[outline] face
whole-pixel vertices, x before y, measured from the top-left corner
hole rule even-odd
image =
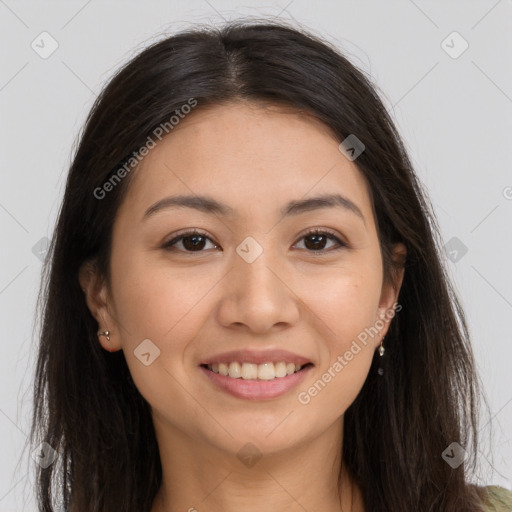
[[[177,435],[186,432],[189,439],[233,453],[250,441],[263,453],[275,453],[313,439],[342,422],[344,413],[357,396],[366,378],[374,353],[389,325],[403,275],[393,285],[384,283],[380,248],[368,187],[359,169],[339,151],[337,139],[320,121],[287,108],[245,103],[233,103],[192,112],[149,152],[135,172],[114,224],[111,263],[111,286],[94,293],[84,273],[80,279],[100,329],[111,331],[111,340],[99,339],[107,350],[122,349],[136,386],[152,408],[154,421]],[[181,206],[160,201],[181,195],[197,199]],[[309,201],[315,197],[340,195],[333,203]],[[203,196],[217,203],[201,203],[198,198]]]

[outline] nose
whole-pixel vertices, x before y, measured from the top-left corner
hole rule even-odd
[[[224,283],[219,307],[217,311],[219,321],[224,327],[233,328],[244,328],[256,334],[264,334],[276,329],[282,329],[294,325],[300,319],[300,301],[293,289],[290,277],[266,256],[266,251],[252,263],[245,262],[242,258],[237,257],[233,267]]]

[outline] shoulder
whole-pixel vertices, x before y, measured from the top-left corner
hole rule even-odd
[[[481,494],[485,509],[486,512],[512,512],[512,491],[511,491],[499,486],[491,485],[481,489]]]

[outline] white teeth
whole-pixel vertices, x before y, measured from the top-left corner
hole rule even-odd
[[[209,370],[224,376],[228,376],[232,378],[238,378],[256,380],[254,379],[265,380],[272,380],[275,378],[282,378],[301,370],[303,366],[298,364],[281,362],[274,363],[270,362],[261,364],[232,362],[230,363],[221,363],[208,365]]]
[[[279,362],[274,364],[275,372],[275,376],[281,378],[281,377],[285,377],[287,374],[286,364],[283,362]]]
[[[258,366],[259,365],[255,364],[244,363],[242,366],[241,378],[246,379],[257,379],[258,377]]]
[[[259,365],[258,366],[258,379],[263,380],[273,380],[275,377],[275,373],[274,364],[272,363],[264,363]]]
[[[242,369],[241,365],[237,362],[231,362],[229,366],[229,377],[234,378],[239,378],[241,377]]]

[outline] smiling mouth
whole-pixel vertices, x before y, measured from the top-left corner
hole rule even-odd
[[[233,379],[268,381],[279,379],[301,372],[306,368],[312,366],[312,362],[302,365],[280,361],[276,362],[268,362],[261,364],[248,363],[244,362],[242,363],[234,361],[229,363],[207,364],[203,364],[200,366],[217,374]]]

